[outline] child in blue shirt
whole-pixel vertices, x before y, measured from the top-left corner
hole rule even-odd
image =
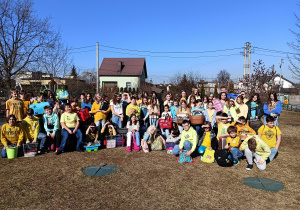
[[[177,99],[176,98],[173,102],[174,105],[170,108],[170,110],[173,120],[173,122],[176,122],[175,117],[177,111],[179,107],[179,104]]]

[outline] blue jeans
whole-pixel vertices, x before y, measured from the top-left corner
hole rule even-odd
[[[180,133],[182,133],[183,129],[182,125],[178,125],[178,130],[179,128]]]
[[[62,129],[62,139],[61,144],[59,148],[60,151],[63,151],[65,147],[65,145],[68,139],[70,134],[69,133],[66,129]],[[82,134],[80,130],[81,129],[78,129],[75,135],[76,135],[77,141],[76,149],[79,150],[82,142]],[[75,128],[69,128],[72,132]]]
[[[273,161],[278,151],[276,148],[270,148],[271,152],[270,156],[269,157],[270,162]]]
[[[198,140],[200,139],[200,135],[199,132],[200,134],[201,125],[193,125],[192,127],[196,130],[197,134]]]
[[[121,118],[115,115],[112,115],[112,122],[116,127],[117,128],[122,128],[122,123]]]
[[[170,130],[168,129],[161,129],[161,133],[164,138],[167,139],[168,138],[170,134]]]
[[[155,119],[151,118],[150,120],[149,118],[150,124],[151,125],[155,125],[153,126],[158,127],[158,119]]]
[[[184,143],[183,149],[189,151],[190,151],[192,147],[192,143],[186,140]],[[180,152],[179,145],[175,145],[173,151],[172,151],[174,155],[179,155]]]
[[[24,155],[23,147],[22,144],[19,148],[18,146],[18,153],[17,157],[25,156]],[[1,152],[1,158],[7,158],[7,154],[6,149],[3,148]]]
[[[274,125],[278,127],[278,120],[279,116],[275,117],[277,118],[273,118],[275,119],[274,124]],[[264,125],[266,125],[266,117],[268,116],[264,115]]]
[[[243,156],[243,152],[242,152],[237,148],[233,147],[232,146],[231,151],[233,157],[233,161],[236,161],[237,163],[238,159],[239,158]]]
[[[99,127],[101,122],[101,128],[105,125],[105,121],[102,119],[96,122],[95,123],[96,127]]]
[[[41,143],[40,144],[40,149],[43,149],[46,141],[47,135],[44,133],[39,133],[38,136],[38,141],[39,139]]]
[[[207,147],[206,147],[202,145],[201,145],[198,150],[199,154],[202,156],[204,153]]]

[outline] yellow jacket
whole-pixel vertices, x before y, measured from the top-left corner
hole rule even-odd
[[[15,124],[17,125],[11,127],[8,123],[7,123],[3,125],[1,131],[1,141],[4,146],[7,146],[10,142],[10,144],[14,144],[21,145],[23,140],[23,132],[21,127],[19,124]]]
[[[255,153],[261,156],[262,156],[262,161],[266,161],[271,153],[271,151],[269,147],[259,136],[255,135],[250,135],[252,136],[247,137],[241,145],[241,150],[245,150],[248,146],[248,140],[253,137],[255,137],[257,145],[255,151]]]
[[[38,118],[34,116],[33,119],[29,119],[27,116],[23,121],[22,126],[23,127],[24,137],[25,141],[33,139],[35,141],[37,140],[39,132],[39,120]]]
[[[126,108],[126,114],[129,118],[130,117],[132,113],[132,109],[135,109],[136,111],[136,118],[139,119],[140,113],[140,107],[137,105],[132,105],[132,103],[130,103]]]
[[[101,101],[100,103],[94,102],[91,109],[91,113],[94,114],[94,122],[96,122],[100,120],[102,120],[106,121],[107,115],[109,113],[111,109],[109,105],[109,107],[106,112],[107,114],[105,114],[101,112],[96,112],[99,110],[100,110],[101,105]]]

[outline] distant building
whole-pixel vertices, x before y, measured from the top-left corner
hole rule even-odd
[[[147,71],[145,58],[104,58],[101,65],[99,69],[100,88],[113,88],[117,87],[122,88],[120,87],[127,88],[136,88],[134,89],[140,88],[142,83],[144,82],[147,77]]]
[[[201,81],[197,83],[197,86],[199,90],[200,90],[200,89],[202,85],[202,83],[204,84],[205,94],[207,95],[212,94],[214,93],[215,85],[218,85],[217,91],[220,92],[219,85],[219,83],[217,82],[209,82],[202,80]]]

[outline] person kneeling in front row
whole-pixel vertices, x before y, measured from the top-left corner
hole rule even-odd
[[[252,135],[254,136],[250,136],[244,140],[244,141],[241,145],[241,150],[243,150],[245,151],[245,155],[248,163],[248,167],[247,165],[246,170],[252,170],[253,168],[253,159],[259,170],[265,170],[266,168],[266,161],[270,155],[271,153],[271,151],[268,145],[261,139],[256,135]]]
[[[181,139],[180,144],[175,146],[173,150],[173,154],[178,156],[181,150],[186,150],[188,155],[190,155],[195,151],[197,144],[198,139],[197,138],[197,133],[194,129],[194,128],[190,126],[190,122],[188,120],[184,120],[182,124],[184,130],[182,131],[181,135]]]

